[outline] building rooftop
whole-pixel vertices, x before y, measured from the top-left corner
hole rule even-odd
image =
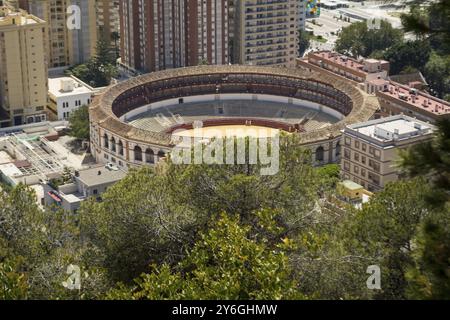
[[[126,176],[126,172],[122,170],[117,170],[109,169],[104,166],[97,166],[99,167],[94,167],[84,170],[79,171],[76,175],[76,179],[77,179],[87,186],[90,187],[116,182],[122,179]]]
[[[432,96],[422,91],[412,89],[408,86],[397,83],[391,81],[387,87],[387,89],[381,93],[388,96],[404,102],[423,110],[437,115],[450,114],[450,104],[445,101]]]
[[[0,172],[1,172],[6,176],[12,178],[17,176],[21,176],[23,175],[22,171],[18,168],[12,163],[3,163],[5,164],[0,164]]]
[[[404,74],[391,75],[390,74],[389,79],[395,82],[406,85],[415,84],[419,83],[425,86],[429,85],[426,81],[426,80],[420,71]]]
[[[373,85],[379,86],[386,85],[389,83],[387,80],[383,79],[374,79],[367,82]]]
[[[88,94],[88,93],[92,94],[95,92],[90,89],[74,79],[70,77],[54,77],[48,79],[49,93],[50,94],[57,98],[66,96],[70,96],[78,94]]]
[[[356,60],[345,55],[336,52],[330,51],[321,51],[317,52],[313,52],[309,54],[312,55],[318,58],[320,58],[324,60],[330,61],[341,66],[343,66],[353,70],[358,71],[364,72],[363,69],[364,65]]]
[[[422,135],[431,134],[434,130],[434,126],[422,121],[403,115],[394,116],[383,118],[349,126],[347,128],[365,136],[381,142],[387,142],[407,139]]]
[[[0,26],[9,26],[13,25],[22,26],[45,23],[45,21],[33,15],[29,14],[25,10],[14,11],[9,7],[4,6],[0,6]]]
[[[77,203],[82,201],[83,197],[81,194],[64,194],[63,196],[66,201],[70,203]]]
[[[372,59],[361,59],[357,60],[348,56],[339,53],[334,51],[318,51],[314,52],[310,52],[308,55],[308,62],[311,63],[310,58],[320,59],[325,62],[328,62],[354,72],[357,72],[361,75],[376,74],[374,73],[386,72],[389,67],[389,62],[384,60]],[[338,74],[339,74],[339,71],[333,70]]]
[[[363,186],[360,185],[350,180],[345,180],[341,182],[341,183],[343,187],[349,190],[356,190],[363,189]]]

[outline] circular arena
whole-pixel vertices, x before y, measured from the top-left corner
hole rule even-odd
[[[245,133],[247,128],[267,129],[270,136],[274,132],[282,131],[300,135],[301,144],[312,149],[315,164],[322,164],[338,162],[340,158],[340,132],[346,125],[369,120],[378,108],[377,100],[343,78],[302,69],[292,69],[233,65],[231,66],[199,66],[167,70],[139,76],[110,87],[95,98],[90,107],[91,152],[98,162],[111,162],[123,168],[155,163],[174,148],[173,135],[183,135],[192,136],[200,120],[204,129],[211,128],[225,132],[228,128],[239,129]]]

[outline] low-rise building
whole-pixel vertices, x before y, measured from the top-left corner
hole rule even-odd
[[[99,202],[101,199],[101,195],[111,186],[122,179],[126,176],[126,172],[114,166],[108,164],[104,166],[98,166],[89,168],[89,169],[77,171],[74,173],[72,182],[61,186],[55,187],[50,184],[46,184],[44,187],[45,195],[44,199],[47,206],[56,206],[61,208],[66,211],[76,213],[82,202],[90,197],[95,197]]]
[[[450,117],[450,103],[432,96],[423,91],[391,81],[383,86],[383,90],[377,90],[376,94],[380,103],[380,116],[389,116],[403,113],[405,114],[423,121],[435,122],[438,119]]]
[[[377,79],[387,79],[388,77],[390,65],[388,61],[373,59],[363,59],[357,60],[339,53],[331,51],[317,51],[315,52],[310,52],[306,57],[297,59],[297,67],[322,72],[325,70],[330,74],[338,75],[356,83],[363,83]]]
[[[426,87],[426,81],[419,75],[406,77],[402,76],[393,76],[389,77],[389,62],[381,60],[371,59],[364,59],[356,60],[347,56],[331,51],[320,51],[316,52],[310,52],[307,57],[297,59],[297,67],[315,71],[322,74],[332,75],[337,77],[344,78],[353,84],[357,83],[361,89],[370,94],[376,95],[380,104],[380,108],[373,118],[385,117],[393,115],[404,114],[418,119],[424,121],[435,122],[436,120],[450,116],[450,104],[446,101],[437,98],[420,89]],[[392,80],[408,81],[408,84],[402,84]]]
[[[432,138],[435,130],[434,126],[428,123],[403,115],[397,115],[395,116],[373,120],[353,125],[348,126],[344,129],[341,143],[343,147],[343,153],[341,162],[342,178],[346,180],[351,180],[359,184],[370,191],[377,191],[383,188],[389,182],[397,180],[401,171],[397,166],[398,154],[399,150],[407,149],[413,145],[420,143]]]
[[[338,183],[336,190],[337,191],[336,198],[342,201],[355,207],[356,208],[360,209],[364,203],[367,203],[373,195],[372,193],[368,191],[361,185],[357,183],[350,180],[345,180]]]
[[[93,89],[71,77],[55,77],[48,80],[49,85],[48,98],[48,102],[49,114],[52,114],[58,120],[68,120],[71,113],[84,105],[89,105],[95,92]]]

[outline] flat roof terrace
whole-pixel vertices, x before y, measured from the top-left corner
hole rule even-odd
[[[403,115],[396,115],[394,116],[368,121],[363,123],[352,125],[345,128],[345,132],[356,135],[365,139],[375,142],[381,146],[386,147],[390,147],[395,141],[399,141],[416,138],[417,137],[432,134],[435,129],[434,126],[422,121]]]
[[[394,82],[390,82],[386,90],[378,93],[381,95],[384,95],[393,99],[403,102],[427,112],[437,115],[443,115],[450,114],[450,103],[427,94],[422,91],[415,90],[411,91],[411,89],[407,86],[399,84]]]
[[[366,73],[363,69],[364,65],[359,62],[358,61],[347,56],[336,52],[330,51],[321,51],[319,52],[313,52],[309,53],[308,58],[312,57],[325,60],[329,62],[332,62],[346,68]]]

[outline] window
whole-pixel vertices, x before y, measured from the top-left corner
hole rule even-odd
[[[364,143],[362,143],[362,151],[366,151],[366,144]]]
[[[142,161],[142,149],[138,146],[137,145],[134,149],[134,160],[137,161]]]
[[[324,148],[321,146],[316,149],[316,153],[315,157],[316,161],[320,161],[318,162],[324,161]]]
[[[119,140],[118,147],[118,149],[119,155],[123,156],[124,154],[123,144],[121,140]]]
[[[350,146],[351,144],[351,139],[347,137],[345,137],[345,145]]]
[[[150,164],[154,164],[155,162],[155,155],[153,150],[149,148],[148,148],[145,153],[146,161],[146,163]]]
[[[335,150],[335,156],[336,158],[340,157],[341,151],[341,147],[340,142],[337,142]]]
[[[350,150],[348,149],[344,149],[344,158],[346,159],[350,159]]]
[[[378,162],[371,160],[369,160],[369,166],[373,168],[375,170],[373,171],[380,172],[380,164]]]
[[[344,170],[346,171],[350,171],[350,166],[349,162],[345,161],[344,162]]]
[[[355,139],[355,148],[359,149],[360,144],[358,140],[357,142]]]
[[[354,154],[354,159],[355,161],[359,161],[359,155],[356,151]]]
[[[380,150],[375,149],[374,151],[374,155],[376,158],[380,158],[381,154]]]
[[[370,172],[369,171],[368,177],[370,180],[378,185],[380,185],[380,177],[377,175]]]
[[[354,172],[355,174],[359,174],[359,167],[358,166],[354,166]]]

